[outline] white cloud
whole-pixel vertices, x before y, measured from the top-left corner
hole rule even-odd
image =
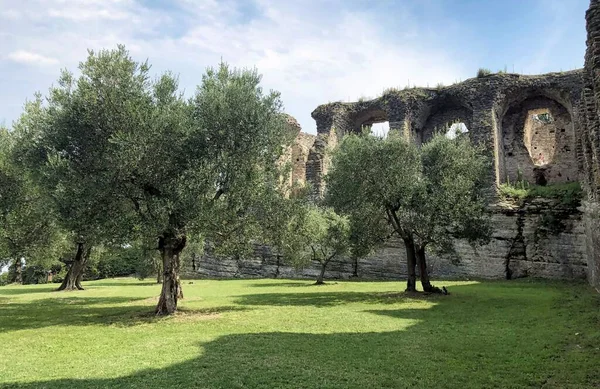
[[[27,0],[13,5],[10,12],[21,15],[18,23],[0,15],[0,46],[12,51],[10,59],[22,63],[53,64],[60,63],[70,69],[75,69],[78,61],[85,59],[87,49],[113,48],[119,43],[125,44],[136,58],[149,60],[157,72],[170,69],[179,74],[182,86],[189,92],[193,91],[206,67],[215,65],[222,59],[237,67],[256,67],[263,75],[264,88],[280,90],[287,112],[299,119],[304,131],[315,132],[316,126],[309,113],[319,105],[331,101],[357,100],[361,96],[375,97],[388,87],[404,87],[407,83],[421,85],[450,84],[465,74],[463,64],[422,35],[410,15],[396,15],[401,22],[390,35],[375,16],[364,10],[342,9],[342,3],[306,1],[301,4],[271,0],[260,0],[251,10],[245,10],[240,2],[208,0],[179,0],[171,4],[177,9],[149,9],[132,0],[89,1],[73,3],[62,0]],[[57,78],[57,74],[40,76],[35,80],[44,80],[32,90],[14,87],[0,91],[0,103],[8,97],[20,99],[18,106],[36,90],[44,90]],[[0,104],[0,117],[16,118],[18,113],[4,113]],[[334,16],[325,9],[327,5],[338,7]],[[28,70],[12,68],[11,72],[32,72]],[[52,53],[52,57],[47,57],[37,52]],[[22,46],[34,51],[21,51]],[[37,13],[25,12],[35,8]]]
[[[58,64],[59,62],[57,59],[32,52],[23,50],[20,50],[9,53],[7,57],[11,60],[15,62],[25,64],[40,65],[42,66]]]

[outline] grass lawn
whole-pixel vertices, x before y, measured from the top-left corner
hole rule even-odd
[[[407,296],[400,292],[404,285],[397,282],[338,282],[318,287],[307,281],[272,280],[184,281],[185,300],[181,301],[181,312],[174,317],[156,318],[148,314],[156,303],[159,285],[130,278],[87,282],[83,292],[53,292],[54,285],[0,287],[0,387],[47,388],[122,387],[278,388],[600,388],[600,297],[586,285],[522,280],[506,282],[440,282],[450,288],[451,296]]]

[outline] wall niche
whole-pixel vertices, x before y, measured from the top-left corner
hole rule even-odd
[[[537,96],[513,103],[506,112],[502,120],[501,147],[502,156],[500,170],[500,177],[502,181],[515,182],[521,180],[534,184],[543,185],[576,181],[578,177],[576,155],[575,157],[573,126],[571,116],[567,109],[555,100],[541,96]]]

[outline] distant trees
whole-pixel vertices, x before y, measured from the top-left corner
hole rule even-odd
[[[427,292],[440,292],[430,283],[425,253],[428,247],[439,252],[449,252],[453,250],[452,239],[465,238],[474,243],[485,241],[490,231],[486,210],[485,183],[487,162],[479,148],[472,145],[467,136],[450,139],[439,133],[428,143],[420,147],[399,137],[379,138],[371,136],[350,135],[344,139],[333,157],[331,169],[327,177],[326,202],[340,213],[347,215],[356,225],[353,229],[359,233],[359,237],[354,239],[359,245],[368,248],[385,238],[392,231],[402,238],[406,247],[407,259],[407,291],[416,291],[416,266],[418,265],[423,289]],[[361,239],[360,230],[366,231]]]
[[[316,281],[316,285],[324,285],[324,278],[327,267],[331,261],[348,253],[350,249],[350,225],[347,219],[335,213],[332,209],[308,205],[289,220],[289,224],[281,226],[290,232],[287,236],[282,252],[288,261],[298,266],[303,266],[313,261],[320,263],[320,271]]]

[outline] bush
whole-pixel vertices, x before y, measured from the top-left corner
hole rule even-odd
[[[43,284],[47,283],[48,274],[48,270],[46,270],[43,266],[39,265],[29,265],[25,267],[22,275],[23,279],[23,284]]]
[[[481,78],[492,74],[491,70],[486,68],[480,68],[477,73],[477,78]]]
[[[126,247],[119,247],[99,248],[91,257],[84,274],[84,280],[89,280],[119,277],[123,277],[135,275],[142,279],[147,277],[155,272],[154,268],[153,259],[154,252],[141,249],[135,246],[130,246]]]
[[[506,200],[516,200],[521,201],[532,198],[550,198],[560,200],[562,204],[573,206],[579,206],[582,196],[582,189],[579,183],[575,182],[571,183],[567,183],[555,184],[543,186],[530,184],[521,180],[513,184],[509,183],[501,184],[498,189],[499,196]]]
[[[481,78],[487,76],[488,76],[493,73],[492,72],[490,69],[483,68],[479,68],[479,69],[477,72],[477,78]]]
[[[8,284],[9,283],[8,278],[8,273],[6,272],[1,274],[0,275],[0,286],[4,286]]]

